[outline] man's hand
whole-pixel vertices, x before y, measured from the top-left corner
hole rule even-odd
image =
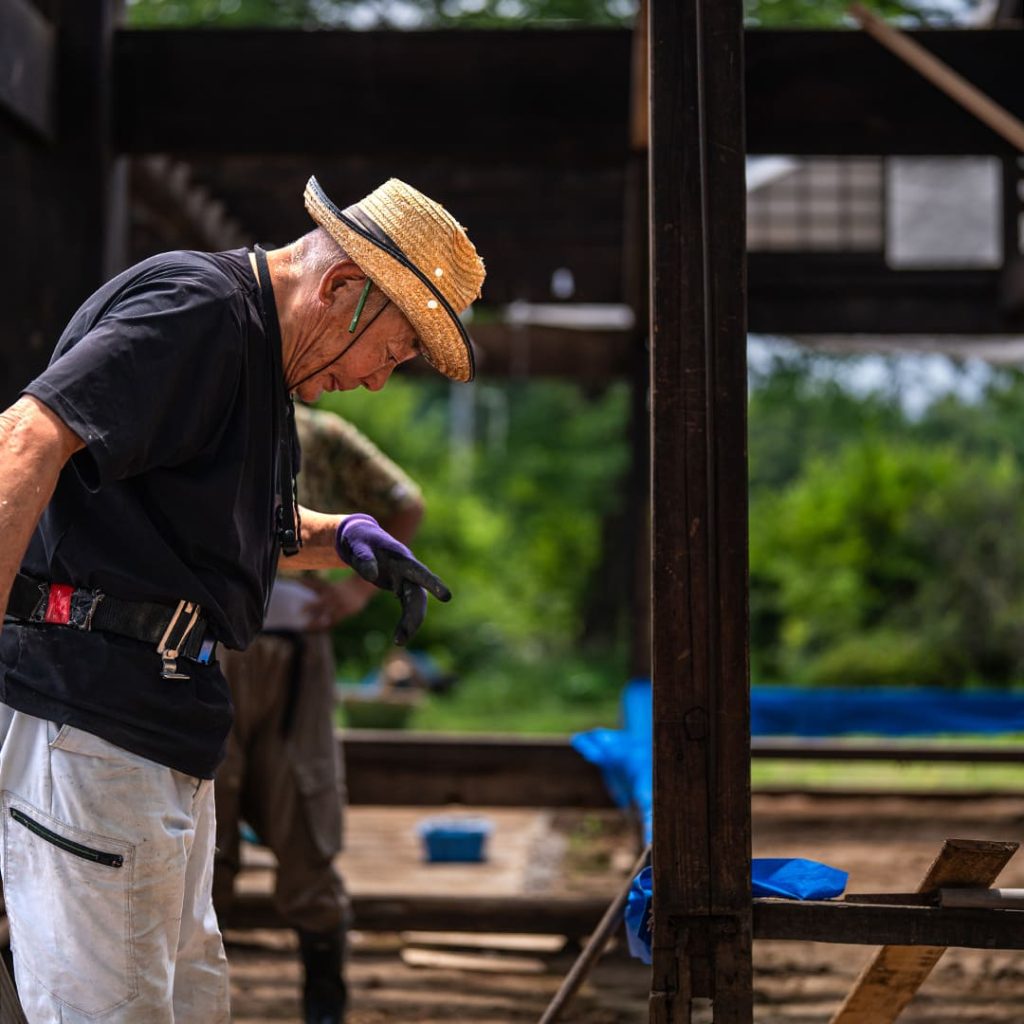
[[[451,593],[445,584],[414,557],[409,549],[380,527],[372,516],[360,513],[344,518],[336,531],[335,546],[339,557],[364,579],[398,596],[402,606],[402,614],[394,636],[395,643],[405,645],[422,624],[426,613],[428,591],[441,601],[450,601]]]

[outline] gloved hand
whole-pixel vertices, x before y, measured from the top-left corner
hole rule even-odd
[[[398,596],[402,606],[402,614],[394,635],[395,644],[406,645],[425,619],[428,591],[444,603],[451,599],[451,593],[442,581],[414,557],[409,549],[381,528],[375,519],[367,514],[357,513],[343,519],[336,532],[335,547],[341,560],[352,567],[362,578]]]

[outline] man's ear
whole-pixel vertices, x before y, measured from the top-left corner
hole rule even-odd
[[[318,284],[317,295],[320,302],[326,306],[331,306],[338,296],[338,291],[350,283],[355,283],[361,286],[367,277],[354,261],[346,257],[329,266],[322,275]]]

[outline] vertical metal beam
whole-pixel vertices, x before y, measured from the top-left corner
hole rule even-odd
[[[712,997],[715,1022],[748,1022],[752,1019],[747,565],[745,212],[741,0],[650,0],[650,208],[651,224],[654,771],[654,912],[651,1020],[660,1024],[689,1022],[693,997]]]

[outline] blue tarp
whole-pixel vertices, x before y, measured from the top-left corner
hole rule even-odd
[[[1024,733],[1024,693],[993,690],[952,691],[931,687],[914,688],[874,687],[868,689],[762,686],[751,687],[751,729],[753,735],[820,737],[863,734],[886,736],[920,736],[961,733],[976,734]],[[634,715],[650,714],[650,690],[647,681],[635,681],[626,688],[634,691],[629,712]]]
[[[910,689],[889,687],[861,689],[753,686],[751,696],[751,728],[754,735],[819,737],[849,735],[917,736],[957,733],[1001,733],[1024,732],[1024,693],[989,690],[955,692],[933,688]],[[611,795],[620,806],[637,808],[649,836],[651,803],[651,693],[649,680],[638,679],[628,682],[622,697],[623,730],[598,729],[575,736],[572,744],[588,760],[600,766]]]
[[[958,733],[1001,733],[1024,732],[1024,693],[984,690],[954,692],[933,688],[910,689],[886,687],[862,689],[754,686],[751,695],[751,726],[753,735],[822,737],[846,735],[919,736]],[[622,698],[623,729],[597,729],[573,737],[573,745],[585,758],[601,767],[608,790],[619,806],[635,808],[642,818],[645,837],[650,841],[652,805],[651,684],[646,678],[628,682]],[[846,886],[846,872],[805,859],[754,859],[752,873],[754,895],[806,899],[826,899],[840,895]],[[630,947],[632,954],[650,963],[650,926],[651,873],[649,867],[634,880],[625,914]]]
[[[627,685],[622,698],[623,730],[597,729],[574,736],[572,745],[588,760],[600,766],[610,794],[619,806],[635,808],[641,816],[646,839],[650,841],[652,821],[652,739],[650,683],[645,680],[634,680]],[[827,899],[840,895],[846,887],[846,872],[817,862],[797,858],[787,859],[754,859],[752,866],[753,895],[800,899]],[[629,946],[633,955],[650,964],[650,926],[651,872],[649,867],[634,879],[625,913]]]
[[[840,895],[846,887],[847,873],[818,862],[798,858],[788,859],[765,858],[753,860],[753,896],[758,897],[777,897],[795,899],[829,899]],[[647,964],[651,964],[651,927],[652,869],[648,866],[633,880],[624,914],[629,949],[632,955]]]

